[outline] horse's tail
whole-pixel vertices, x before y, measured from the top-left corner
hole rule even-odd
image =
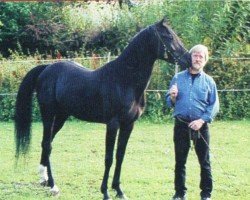
[[[31,136],[30,131],[31,133],[32,109],[32,100],[33,92],[36,86],[36,82],[38,77],[40,74],[48,65],[39,65],[28,72],[21,83],[17,95],[15,109],[15,114],[14,118],[15,126],[15,132],[16,154],[16,158],[18,158],[20,154],[20,153],[24,154],[28,153]]]

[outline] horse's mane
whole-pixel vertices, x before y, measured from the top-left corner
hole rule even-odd
[[[132,38],[127,46],[119,56],[114,60],[108,63],[99,69],[102,71],[102,70],[107,71],[107,70],[112,71],[116,73],[116,76],[120,74],[119,79],[121,76],[125,79],[126,78],[128,82],[131,77],[135,78],[134,77],[135,73],[137,73],[137,77],[140,76],[139,73],[145,73],[140,71],[139,70],[140,67],[144,67],[146,72],[149,65],[150,66],[152,67],[153,63],[156,58],[156,55],[150,54],[150,48],[149,50],[150,42],[150,36],[152,33],[149,28],[145,28],[138,33]],[[151,69],[148,70],[151,71]]]
[[[125,59],[129,57],[144,56],[142,52],[146,50],[145,49],[146,45],[149,45],[149,28],[145,28],[136,34],[130,41],[128,45],[124,50],[119,57],[121,58],[119,59]],[[137,53],[140,52],[139,54]]]

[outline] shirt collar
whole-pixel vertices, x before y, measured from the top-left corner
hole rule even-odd
[[[190,74],[188,67],[186,70],[186,74],[190,76],[191,76],[191,72]],[[202,69],[201,73],[200,71],[197,76],[199,77],[204,73]]]

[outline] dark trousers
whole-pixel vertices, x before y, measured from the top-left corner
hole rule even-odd
[[[175,158],[175,190],[178,195],[183,196],[186,192],[187,189],[185,185],[186,172],[186,168],[185,166],[191,144],[190,135],[190,130],[187,124],[177,119],[176,118],[174,129],[174,136]],[[200,130],[201,137],[194,140],[194,145],[196,154],[198,158],[200,166],[200,178],[201,178],[200,182],[201,196],[204,197],[210,197],[212,190],[212,179],[210,162],[209,147],[208,147],[210,136],[208,126],[206,122]],[[206,143],[204,142],[203,138],[205,139]]]

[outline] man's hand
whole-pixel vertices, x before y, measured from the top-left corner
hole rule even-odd
[[[205,122],[201,119],[197,119],[199,120],[195,120],[191,122],[190,122],[188,126],[192,129],[196,131],[200,129]]]
[[[171,90],[169,91],[172,102],[175,103],[177,95],[178,95],[178,91],[177,84],[173,84],[175,85],[171,85],[173,86],[169,89]]]

